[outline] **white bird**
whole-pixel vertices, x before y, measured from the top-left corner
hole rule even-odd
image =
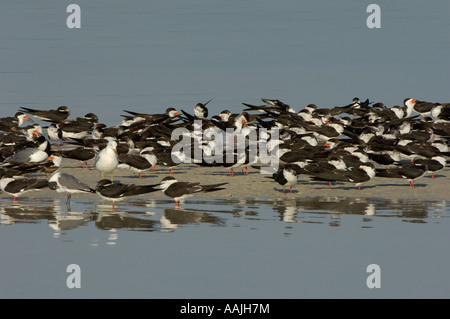
[[[105,148],[100,151],[97,155],[95,161],[95,168],[102,173],[102,179],[104,179],[104,173],[111,173],[111,181],[113,177],[113,172],[119,164],[118,156],[117,151],[117,142],[113,140],[110,140]]]

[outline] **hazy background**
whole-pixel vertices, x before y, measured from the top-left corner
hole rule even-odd
[[[279,99],[299,110],[311,102],[323,107],[348,104],[354,96],[383,102],[388,106],[400,104],[408,97],[439,102],[450,102],[448,84],[449,64],[450,5],[449,1],[377,1],[381,8],[381,29],[368,29],[366,7],[374,1],[181,1],[75,1],[81,8],[81,29],[70,29],[66,27],[67,7],[71,1],[4,1],[0,15],[0,117],[12,114],[21,106],[36,108],[55,108],[61,105],[69,105],[74,117],[93,111],[107,124],[118,124],[123,108],[145,112],[163,112],[168,106],[191,111],[196,103],[213,99],[209,106],[213,114],[227,108],[238,113],[242,108],[241,102],[259,104],[261,97]]]

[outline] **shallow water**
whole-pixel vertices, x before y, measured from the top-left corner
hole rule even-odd
[[[43,198],[39,199],[24,198],[13,204],[10,198],[1,199],[0,247],[3,254],[0,297],[6,298],[252,298],[435,298],[448,297],[448,266],[450,262],[447,245],[450,210],[450,203],[446,201],[419,202],[412,200],[361,199],[328,197],[310,198],[306,197],[271,200],[188,200],[176,209],[172,201],[140,198],[119,203],[114,213],[110,203],[89,199],[72,199],[71,208],[66,207],[64,199]],[[66,267],[71,264],[79,264],[81,272],[81,289],[69,289],[66,284]],[[369,264],[379,264],[381,271],[381,288],[369,289],[365,282],[370,273],[365,271]]]
[[[354,97],[384,102],[388,107],[402,103],[407,97],[448,103],[449,45],[450,23],[447,15],[450,5],[449,1],[377,1],[381,8],[381,29],[371,31],[366,25],[368,2],[354,1],[188,1],[75,1],[81,8],[81,29],[67,29],[67,3],[54,0],[36,2],[24,0],[3,2],[0,12],[0,117],[11,116],[21,107],[48,109],[63,105],[70,106],[73,118],[94,111],[106,125],[120,124],[124,109],[147,113],[162,113],[168,106],[191,112],[196,103],[214,99],[208,104],[212,115],[226,109],[240,113],[243,103],[260,104],[260,98],[279,99],[299,110],[311,102],[323,107],[349,104]],[[109,203],[73,198],[70,213],[62,198],[24,198],[14,205],[8,196],[0,199],[0,298],[351,298],[449,298],[448,226],[449,202],[330,198],[326,197],[279,201],[188,201],[176,211],[171,201],[134,199],[120,204],[113,215]],[[81,271],[81,289],[69,289],[66,284],[69,264],[79,264]],[[369,264],[378,264],[381,269],[381,289],[369,289],[366,284]]]

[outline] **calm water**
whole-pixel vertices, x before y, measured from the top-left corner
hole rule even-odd
[[[368,1],[217,1],[73,1],[81,6],[81,29],[71,30],[66,27],[66,2],[42,1],[2,1],[0,13],[0,116],[12,116],[20,106],[48,109],[67,104],[75,117],[92,111],[107,125],[119,124],[124,109],[146,112],[163,112],[168,106],[191,111],[196,103],[213,99],[209,105],[212,114],[223,110],[240,111],[242,102],[260,104],[260,98],[277,98],[299,109],[310,103],[320,106],[345,105],[355,96],[383,102],[389,106],[402,103],[406,97],[449,103],[448,86],[450,42],[449,1],[377,1],[381,8],[381,29],[369,30],[366,25]],[[174,210],[171,201],[130,201],[120,205],[117,213],[110,214],[110,206],[98,206],[100,202],[74,199],[70,213],[60,198],[25,199],[15,206],[8,198],[1,198],[0,253],[0,298],[116,298],[383,298],[448,297],[450,276],[448,246],[449,202],[431,202],[337,199],[324,197],[275,202],[259,201],[236,202],[188,201],[181,210]],[[381,268],[381,289],[368,289],[366,266],[377,263]],[[81,289],[67,289],[68,264],[78,264],[81,269]]]
[[[71,210],[67,210],[64,199],[24,199],[12,205],[10,198],[1,200],[0,246],[2,253],[0,285],[1,297],[28,298],[295,298],[446,298],[450,292],[448,284],[450,259],[448,252],[448,228],[450,224],[450,203],[446,201],[435,202],[395,201],[380,199],[357,199],[320,197],[279,200],[189,201],[176,210],[172,201],[139,199],[122,202],[116,212],[112,213],[110,204],[99,201],[73,199]],[[70,263],[79,265],[81,272],[81,289],[70,289],[66,287],[67,267]],[[367,267],[371,264],[378,264],[381,269],[381,289],[370,289],[366,287]]]

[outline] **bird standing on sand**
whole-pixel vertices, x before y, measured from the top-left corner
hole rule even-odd
[[[113,140],[110,140],[105,148],[100,151],[97,155],[95,161],[95,168],[102,173],[102,179],[104,179],[104,173],[111,173],[111,181],[113,178],[113,172],[117,167],[119,163],[118,159],[117,148],[117,142]]]
[[[298,174],[298,170],[300,170],[296,168],[297,164],[287,164],[279,168],[277,172],[273,174],[272,178],[277,182],[283,187],[283,194],[285,194],[285,189],[286,187],[290,187],[290,192],[292,195],[292,188],[297,184]]]
[[[219,187],[229,183],[223,183],[207,185],[200,185],[200,183],[186,182],[176,181],[178,180],[171,176],[166,176],[161,182],[161,186],[162,191],[165,195],[174,199],[177,207],[181,199],[194,196],[196,194],[203,192],[209,192],[216,191],[224,189]]]
[[[3,176],[0,181],[0,189],[4,192],[13,196],[15,202],[17,198],[25,193],[32,191],[36,191],[41,189],[47,187],[48,183],[47,180],[39,180],[35,178],[14,178],[7,176]]]
[[[160,185],[159,184],[147,185],[124,184],[120,183],[114,183],[107,179],[103,179],[98,182],[95,190],[98,195],[104,199],[112,201],[112,207],[114,211],[116,201],[120,201],[130,196],[134,196],[148,193],[157,191],[160,189],[155,187]]]
[[[119,162],[118,168],[124,168],[132,170],[137,172],[140,180],[142,177],[141,172],[152,169],[156,165],[157,161],[157,157],[153,153],[153,147],[147,147],[142,150],[138,153],[132,153],[118,154]]]
[[[57,172],[50,177],[48,181],[48,187],[52,190],[54,190],[60,193],[67,193],[66,205],[70,208],[71,193],[95,193],[95,190],[90,188],[89,186],[83,183],[73,176],[67,173]]]

